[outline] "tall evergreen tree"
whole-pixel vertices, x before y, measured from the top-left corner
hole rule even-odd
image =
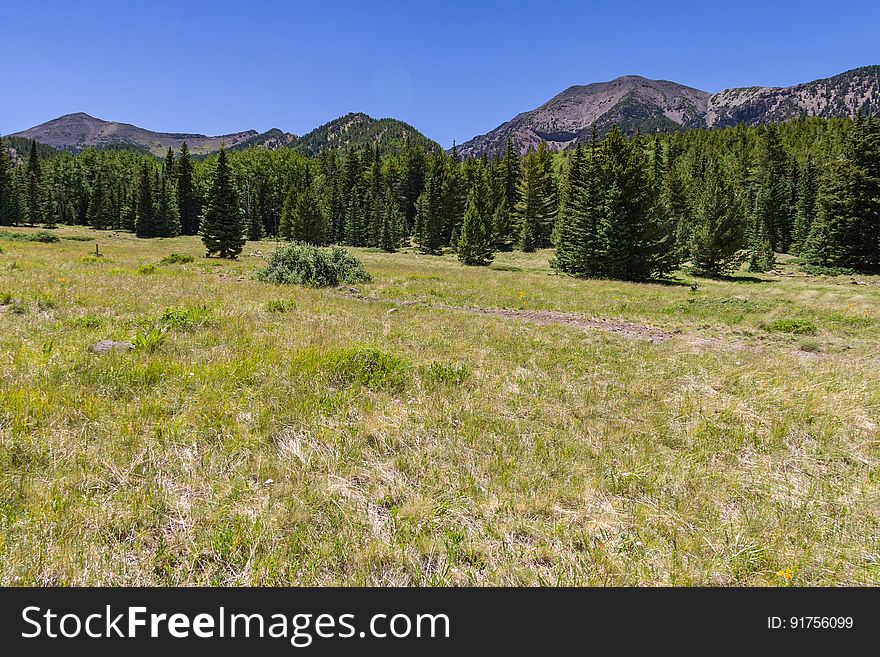
[[[105,185],[103,172],[97,171],[93,182],[87,214],[88,223],[93,229],[103,230],[113,227],[112,211],[110,206],[110,202]]]
[[[616,126],[602,144],[601,170],[599,174],[604,191],[599,211],[597,261],[596,273],[601,276],[626,280],[642,280],[664,275],[676,266],[672,234],[668,224],[657,212],[658,200],[656,190],[650,181],[645,155],[637,143],[625,139]]]
[[[193,177],[193,168],[186,142],[184,141],[181,146],[176,166],[177,180],[176,191],[178,212],[180,217],[180,232],[184,235],[198,235],[201,210],[201,201],[194,186]]]
[[[32,140],[26,171],[27,182],[25,202],[27,223],[34,224],[48,224],[52,222],[49,211],[46,192],[43,186],[42,171],[35,140]]]
[[[153,192],[150,171],[147,162],[143,161],[138,192],[138,198],[136,206],[136,219],[135,232],[138,238],[149,238],[156,237],[160,231],[156,225]]]
[[[179,216],[173,189],[171,179],[163,175],[158,182],[156,198],[156,206],[154,213],[156,232],[156,237],[172,237],[178,235],[180,227]]]
[[[168,179],[175,177],[175,163],[173,150],[169,147],[166,154],[165,159],[163,166],[163,173],[165,178]]]
[[[796,255],[800,253],[810,233],[816,214],[818,187],[818,177],[816,167],[809,153],[799,178],[799,189],[797,197],[796,215],[792,239],[791,251]]]
[[[324,218],[316,202],[312,187],[310,170],[307,166],[304,186],[301,190],[297,190],[292,186],[284,205],[281,221],[281,234],[286,239],[318,245],[324,244],[326,239],[326,232]]]
[[[202,216],[200,231],[208,257],[216,255],[222,258],[236,258],[241,252],[245,242],[238,198],[229,166],[225,148],[221,148],[208,197],[208,201]]]
[[[12,178],[12,166],[6,148],[1,138],[0,141],[0,226],[5,226],[14,225],[17,218],[14,214],[14,201],[13,196],[14,188]]]
[[[716,158],[711,158],[708,164],[696,206],[695,221],[690,237],[690,246],[689,250],[695,271],[702,274],[715,275],[730,272],[739,267],[744,258],[745,235],[736,196],[728,174]]]
[[[778,129],[774,124],[770,124],[766,129],[761,145],[758,165],[758,187],[756,199],[756,215],[758,220],[763,222],[765,231],[773,249],[780,252],[788,252],[791,242],[793,223],[793,209],[791,205],[791,191],[787,157],[779,138]]]
[[[490,194],[487,176],[486,167],[482,164],[475,173],[472,184],[457,246],[458,258],[465,265],[488,265],[494,258],[494,237],[492,227],[492,216],[490,210]]]
[[[415,227],[418,238],[419,248],[422,253],[440,255],[443,245],[442,235],[444,212],[444,202],[443,190],[444,186],[445,164],[441,155],[436,154],[431,157],[425,182],[425,187],[416,205]]]
[[[849,130],[844,151],[844,159],[832,163],[820,187],[818,199],[818,212],[804,251],[804,257],[808,263],[821,266],[852,269],[863,273],[880,273],[880,119],[859,117]]]

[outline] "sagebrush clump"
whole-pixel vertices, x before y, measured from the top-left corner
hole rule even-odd
[[[291,243],[275,250],[270,256],[266,267],[257,272],[256,276],[259,281],[280,284],[303,285],[318,287],[336,286],[341,283],[353,284],[369,282],[373,279],[360,261],[345,249],[340,247],[323,248],[301,243]]]

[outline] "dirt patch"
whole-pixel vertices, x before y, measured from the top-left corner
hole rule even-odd
[[[543,310],[519,310],[437,305],[431,305],[432,308],[460,311],[483,315],[507,317],[540,324],[557,324],[586,329],[605,331],[629,339],[644,340],[657,344],[661,343],[671,338],[672,334],[657,328],[642,324],[598,318],[588,318],[577,314]]]

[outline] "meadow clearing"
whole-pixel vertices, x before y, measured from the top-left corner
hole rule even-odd
[[[206,260],[198,237],[140,240],[128,234],[60,227],[55,244],[10,239],[29,229],[8,229],[0,245],[0,585],[805,585],[880,584],[880,277],[807,277],[789,260],[769,274],[708,281],[681,273],[668,285],[586,281],[555,275],[547,264],[552,252],[499,254],[491,269],[461,266],[455,258],[353,249],[373,276],[373,283],[322,290],[260,283],[253,276],[275,244],[249,241],[239,261]],[[135,340],[136,350],[94,355],[87,348],[102,339]]]

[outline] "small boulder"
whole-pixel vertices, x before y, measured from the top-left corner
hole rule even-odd
[[[98,354],[111,352],[114,351],[125,351],[134,349],[135,345],[131,342],[125,341],[102,340],[89,347],[89,352]]]

